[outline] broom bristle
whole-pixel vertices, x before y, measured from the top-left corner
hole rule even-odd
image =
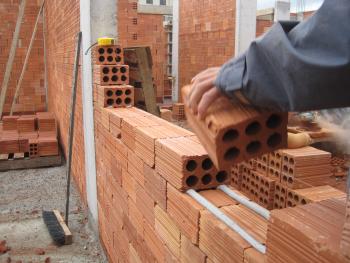
[[[53,211],[43,211],[42,214],[44,222],[52,238],[56,245],[61,246],[65,244],[65,233],[60,224],[58,220]]]

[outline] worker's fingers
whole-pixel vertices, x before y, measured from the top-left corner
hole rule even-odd
[[[193,114],[197,114],[197,108],[198,104],[202,97],[204,93],[211,89],[214,85],[213,82],[213,78],[209,78],[197,84],[193,85],[193,91],[189,98],[188,105],[192,110]]]
[[[216,78],[216,73],[213,71],[206,70],[205,73],[200,76],[199,76],[194,79],[193,80],[192,84],[192,88],[189,93],[187,97],[187,101],[188,103],[191,99],[192,95],[196,90],[200,84],[205,82],[209,79]],[[186,104],[189,106],[189,103]]]
[[[191,83],[194,83],[195,80],[204,76],[205,75],[209,74],[213,72],[217,72],[221,69],[218,67],[212,67],[210,68],[209,68],[197,74],[196,76],[192,78]]]
[[[198,105],[198,115],[200,119],[203,119],[205,117],[207,110],[212,103],[218,98],[222,95],[221,94],[219,90],[215,87],[213,87],[213,88],[206,92],[202,97]]]

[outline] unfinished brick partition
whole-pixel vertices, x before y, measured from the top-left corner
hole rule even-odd
[[[48,101],[49,111],[53,112],[57,118],[60,135],[60,142],[66,154],[67,152],[68,134],[69,122],[73,69],[76,40],[76,35],[80,29],[80,21],[79,0],[50,0],[45,9],[46,25],[47,57],[48,65]],[[81,82],[81,71],[79,68],[79,74],[77,91],[75,125],[72,160],[72,174],[75,181],[82,196],[82,200],[86,202],[84,147],[82,115]]]
[[[44,111],[46,99],[44,85],[44,63],[43,22],[40,20],[34,43],[29,60],[18,99],[15,105],[14,112],[28,113],[32,113],[36,111]],[[9,113],[16,86],[20,75],[35,23],[40,6],[40,1],[34,0],[28,0],[26,6],[20,32],[18,44],[16,50],[16,54],[7,91],[4,109],[4,114]],[[0,84],[3,81],[5,70],[8,59],[19,10],[19,5],[20,1],[16,0],[1,1],[0,8],[0,60]]]
[[[193,0],[181,0],[179,14],[179,87],[182,87],[190,82],[193,77],[201,71],[207,68],[221,65],[234,55],[235,31],[235,0],[223,0],[213,1],[207,0],[203,1]]]
[[[122,46],[126,47],[139,46],[137,45],[148,46],[151,48],[153,64],[153,75],[154,83],[156,86],[156,95],[158,101],[162,101],[164,95],[171,95],[171,87],[170,83],[167,79],[167,70],[166,66],[167,62],[167,35],[163,25],[163,15],[155,14],[146,14],[138,13],[137,6],[137,0],[118,0],[118,27],[119,41]]]

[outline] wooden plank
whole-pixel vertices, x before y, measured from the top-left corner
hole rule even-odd
[[[12,70],[13,64],[15,57],[18,40],[24,14],[26,4],[26,0],[22,0],[19,9],[15,30],[12,41],[9,56],[7,63],[1,88],[0,103],[0,119],[2,115],[5,102],[6,95],[8,87],[8,84]]]
[[[130,76],[134,71],[134,79],[132,80],[142,83],[142,89],[145,100],[146,107],[147,111],[157,116],[160,116],[160,112],[159,108],[156,103],[156,96],[153,85],[152,74],[152,60],[151,51],[149,47],[131,47],[124,49],[125,55],[125,63],[129,65],[130,69]]]
[[[9,160],[0,160],[0,172],[11,170],[26,169],[32,169],[36,168],[47,167],[60,166],[62,163],[62,157],[63,156],[59,155],[58,156],[54,156],[42,157],[30,159],[19,159]]]
[[[63,230],[65,235],[65,245],[69,245],[72,244],[72,234],[68,227],[65,223],[63,218],[58,210],[53,210],[53,211]]]

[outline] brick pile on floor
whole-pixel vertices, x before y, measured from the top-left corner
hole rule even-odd
[[[59,154],[57,135],[57,126],[55,118],[52,113],[46,112],[39,112],[34,115],[6,116],[2,117],[2,128],[0,131],[0,154],[23,154],[23,156],[31,158],[49,156],[54,156]]]
[[[239,204],[219,190],[211,190],[221,184],[231,184],[231,169],[216,169],[211,158],[194,134],[148,113],[133,107],[105,103],[109,95],[104,91],[111,86],[94,81],[94,104],[98,207],[99,221],[99,233],[103,245],[111,262],[263,262],[266,258],[238,235],[183,191],[196,188],[206,198],[241,226],[257,240],[263,244],[267,244],[268,223],[265,219]],[[262,177],[256,177],[256,184],[265,183],[267,191],[274,191],[273,179]],[[254,166],[255,161],[246,164]],[[102,65],[93,69],[100,70]],[[304,205],[305,209],[310,205]]]

